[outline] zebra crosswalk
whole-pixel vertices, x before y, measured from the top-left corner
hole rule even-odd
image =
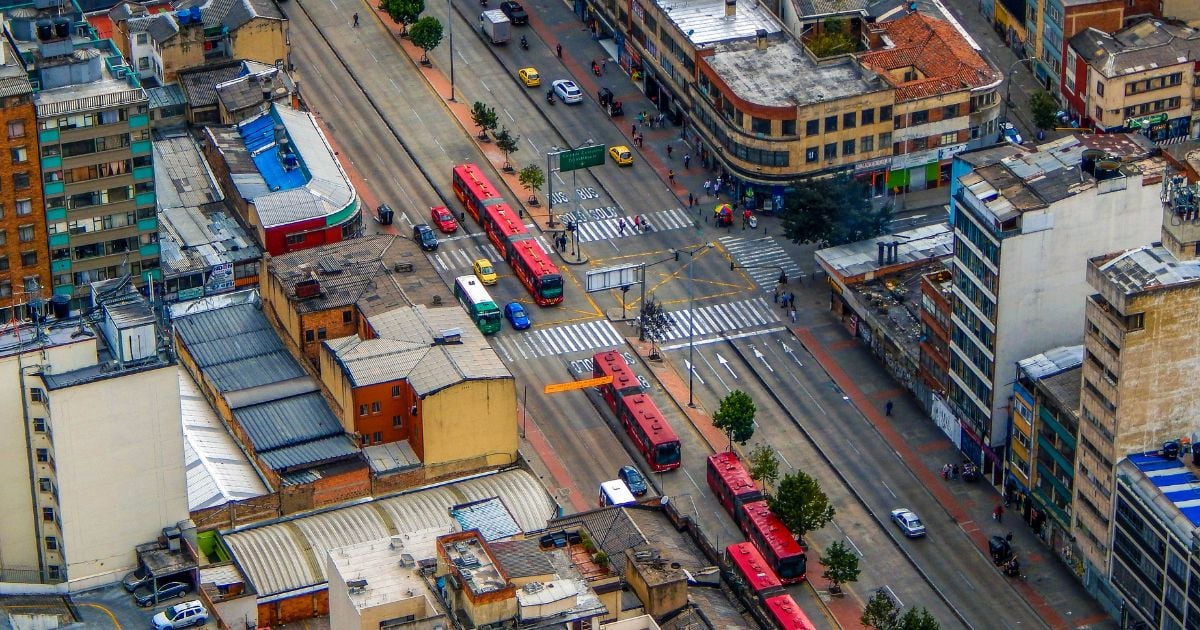
[[[614,347],[623,344],[623,338],[609,320],[596,319],[591,321],[543,328],[536,328],[515,334],[498,336],[492,339],[493,345],[506,360],[529,359]]]
[[[628,237],[638,234],[633,228],[633,216],[620,216],[616,217],[597,219],[580,222],[577,230],[580,243],[587,242]],[[672,208],[638,215],[643,218],[650,227],[650,231],[663,231],[691,227],[694,221],[694,217],[682,208]],[[625,225],[624,231],[620,226],[623,221]]]
[[[732,236],[725,236],[718,239],[737,265],[745,268],[744,270],[763,290],[772,290],[777,286],[780,270],[784,271],[789,278],[798,279],[803,277],[803,273],[798,265],[776,241],[774,237],[765,237],[754,239],[748,239]]]
[[[464,236],[454,237],[442,240],[439,250],[429,255],[435,266],[441,271],[447,272],[458,271],[470,272],[475,259],[485,258],[498,265],[505,259],[498,249],[481,234],[475,240],[469,240]],[[548,240],[544,236],[538,235],[536,239],[546,252],[552,252],[553,250]]]
[[[694,308],[693,315],[690,319],[688,309],[672,310],[666,311],[673,325],[666,329],[663,340],[675,340],[690,337],[701,337],[729,331],[750,328],[777,323],[780,319],[779,315],[764,298],[759,297],[746,300],[727,303],[711,304]]]

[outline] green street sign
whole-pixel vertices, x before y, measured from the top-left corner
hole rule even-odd
[[[559,154],[559,166],[561,172],[567,172],[582,168],[600,166],[605,163],[606,145],[593,145],[590,146],[563,152]]]
[[[1165,113],[1160,113],[1145,117],[1126,120],[1126,127],[1132,129],[1138,129],[1144,127],[1162,123],[1168,121],[1168,115]]]

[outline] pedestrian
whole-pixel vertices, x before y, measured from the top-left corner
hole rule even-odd
[[[634,123],[631,126],[631,135],[635,137],[636,140],[637,132],[637,125],[638,124]]]
[[[894,407],[893,401],[888,400],[885,405],[885,415],[889,417],[892,416],[893,407]]]
[[[993,512],[993,518],[998,522],[1002,522],[1002,518],[1004,509],[1001,505],[997,504]]]
[[[360,22],[359,14],[357,12],[353,14],[353,27],[357,28],[358,27]]]
[[[601,74],[606,74],[608,59],[609,58],[603,58],[601,62]]]
[[[694,204],[694,195],[690,192],[689,191],[688,198],[688,207],[692,207]]]
[[[795,308],[794,307],[790,309],[789,314],[791,323],[795,324],[797,320],[797,313]]]
[[[562,48],[561,43],[557,43],[559,44],[556,44],[556,54],[558,58],[562,58]]]
[[[1013,537],[1013,533],[1010,531],[1006,534],[1005,539],[1006,541],[1011,543]]]
[[[942,469],[941,471],[941,475],[944,479],[948,479],[949,471],[949,464],[945,464]]]
[[[703,187],[706,197],[710,195],[712,186],[711,180],[704,180]]]
[[[672,157],[673,149],[671,145],[667,145],[666,150],[667,155],[670,160]]]
[[[721,182],[719,178],[714,182],[712,189],[712,193],[714,197],[719,197],[719,193]]]
[[[794,305],[794,293],[790,292],[788,294],[788,301],[789,305]]]
[[[641,228],[643,232],[648,231],[650,227],[647,221],[644,216],[639,215]]]
[[[773,296],[773,300],[775,304],[779,304],[780,295],[780,291],[777,285],[774,289]]]
[[[688,169],[689,167],[690,162],[691,158],[690,154],[686,154],[683,158],[683,164],[685,169]]]
[[[960,467],[957,463],[952,465],[952,478],[958,479],[960,472]]]
[[[674,181],[675,175],[673,170],[669,170],[668,173],[668,178],[671,185],[674,185]]]
[[[618,221],[618,233],[623,236],[625,231],[626,225],[625,221],[623,218]]]

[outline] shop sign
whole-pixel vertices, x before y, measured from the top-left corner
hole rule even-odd
[[[879,170],[886,170],[892,162],[892,157],[883,157],[859,162],[854,165],[854,172],[857,173]]]
[[[938,148],[938,162],[950,159],[956,155],[966,150],[968,144],[964,143],[953,145]]]

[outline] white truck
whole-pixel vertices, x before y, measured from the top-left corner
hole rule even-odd
[[[494,45],[507,43],[510,39],[511,35],[511,22],[507,16],[499,9],[488,10],[482,11],[479,17],[479,24],[481,33]]]

